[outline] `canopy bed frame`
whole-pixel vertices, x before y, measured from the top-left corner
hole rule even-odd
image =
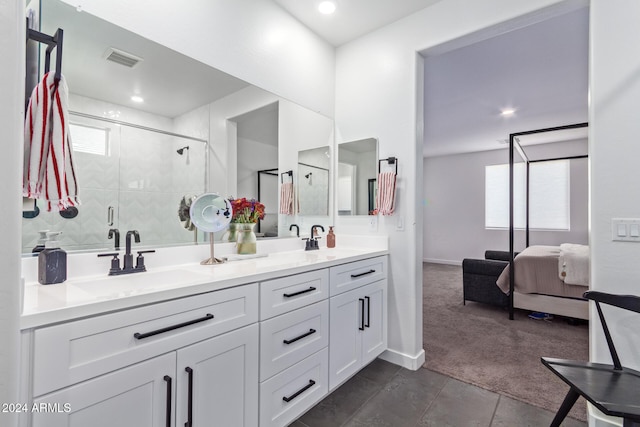
[[[589,155],[575,155],[531,160],[527,154],[524,147],[520,142],[521,137],[549,132],[564,131],[588,127],[588,122],[569,125],[528,131],[510,134],[509,141],[509,223],[509,299],[509,319],[514,320],[514,307],[534,311],[552,313],[574,318],[588,319],[588,302],[581,298],[563,297],[537,293],[521,293],[516,290],[516,277],[515,259],[518,254],[514,247],[515,220],[514,211],[514,166],[515,162],[514,155],[516,150],[525,164],[525,247],[529,249],[530,243],[529,192],[530,194],[529,182],[530,164],[538,162],[545,162],[559,160],[568,160],[585,158]]]

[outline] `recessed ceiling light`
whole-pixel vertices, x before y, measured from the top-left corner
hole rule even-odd
[[[504,116],[510,116],[514,115],[516,110],[514,109],[505,109],[501,110],[501,115]]]
[[[336,10],[336,6],[334,2],[330,1],[324,1],[319,4],[318,9],[322,14],[332,14]]]
[[[144,101],[144,100],[141,96],[135,95],[133,97],[132,95],[130,99],[134,102],[139,103],[145,102]]]

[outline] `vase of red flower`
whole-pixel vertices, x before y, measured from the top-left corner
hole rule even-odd
[[[257,239],[254,230],[255,225],[259,220],[264,218],[265,212],[265,208],[263,204],[253,199],[239,198],[241,199],[230,199],[233,211],[230,227],[230,240],[235,236],[234,240],[237,242],[237,254],[255,254],[257,249]]]

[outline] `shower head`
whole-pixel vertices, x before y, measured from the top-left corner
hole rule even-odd
[[[310,173],[306,174],[305,177],[305,178],[309,179],[312,175],[311,171]]]
[[[179,155],[183,155],[184,151],[185,150],[189,150],[189,146],[184,146],[186,147],[183,147],[177,150],[177,152]]]

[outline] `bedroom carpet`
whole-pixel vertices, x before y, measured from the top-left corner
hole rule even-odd
[[[557,317],[552,320],[533,320],[528,318],[529,311],[516,310],[514,321],[508,320],[508,310],[472,301],[463,306],[462,295],[462,268],[457,266],[423,263],[423,297],[424,301],[423,340],[426,357],[424,367],[494,392],[546,409],[556,413],[569,387],[542,365],[539,358],[543,356],[588,361],[588,327],[586,323],[575,326],[569,325],[565,319]],[[586,402],[581,396],[568,415],[582,421],[586,420]]]

